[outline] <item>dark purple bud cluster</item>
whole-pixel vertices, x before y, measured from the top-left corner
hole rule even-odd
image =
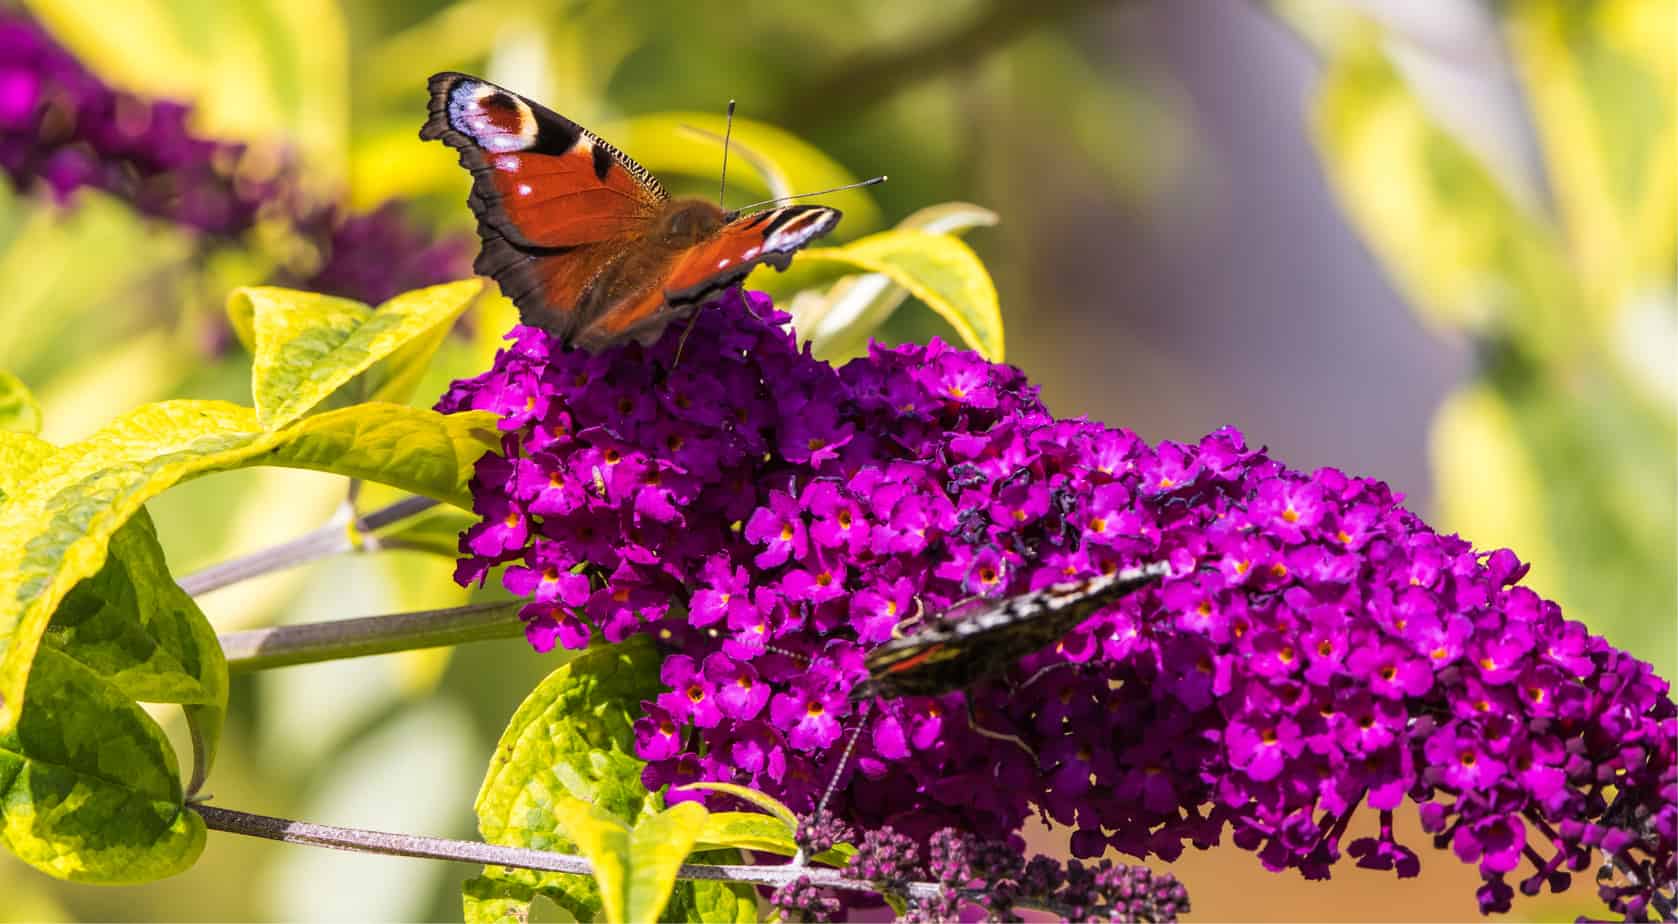
[[[789,922],[828,922],[838,920],[843,907],[842,903],[832,890],[814,885],[809,876],[803,876],[774,891],[770,899],[771,905],[779,910],[782,920]]]
[[[852,842],[855,838],[853,828],[826,809],[812,815],[799,818],[794,837],[795,843],[810,858],[828,851],[837,844]]]
[[[434,240],[410,221],[401,206],[393,202],[356,217],[302,194],[298,168],[282,158],[252,157],[245,144],[200,137],[190,128],[191,108],[179,102],[146,99],[108,86],[25,15],[0,8],[0,169],[19,190],[43,187],[62,203],[80,189],[97,189],[119,198],[138,211],[196,231],[213,241],[237,240],[262,221],[280,222],[305,241],[306,265],[281,274],[280,282],[376,304],[402,291],[470,276],[470,240],[463,238]]]
[[[924,878],[925,873],[920,846],[915,839],[886,826],[866,831],[844,870],[848,876],[877,883],[886,891],[899,891],[904,883]]]

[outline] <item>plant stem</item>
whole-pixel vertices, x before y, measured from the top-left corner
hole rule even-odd
[[[356,546],[356,533],[369,533],[432,508],[440,502],[429,498],[409,497],[354,520],[352,508],[346,505],[328,524],[296,538],[250,554],[219,563],[184,577],[178,583],[190,595],[197,596],[249,579],[298,566],[312,561],[353,550]]]
[[[443,609],[389,614],[326,622],[271,627],[218,635],[230,672],[236,673],[409,650],[455,645],[467,642],[516,637],[524,632],[518,613],[523,601],[476,604]]]
[[[210,829],[280,841],[364,853],[445,860],[495,866],[584,875],[593,874],[592,863],[584,857],[532,849],[315,824],[192,803]],[[679,879],[735,882],[778,887],[806,875],[814,885],[837,889],[876,892],[880,887],[873,883],[844,877],[839,871],[812,867],[683,864],[676,873]],[[910,898],[935,898],[940,888],[934,883],[908,883],[903,890]]]
[[[992,51],[1026,36],[1032,28],[1089,8],[1098,0],[996,0],[962,25],[894,47],[877,48],[857,54],[835,66],[827,75],[805,82],[786,93],[771,122],[805,134],[841,113],[856,113],[918,83],[956,67],[970,65]],[[841,101],[842,110],[820,105],[819,101]]]

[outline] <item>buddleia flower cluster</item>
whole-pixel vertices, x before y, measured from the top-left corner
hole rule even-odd
[[[947,826],[984,841],[1006,840],[1034,812],[1068,829],[1072,854],[1173,858],[1230,839],[1269,867],[1323,879],[1347,854],[1359,866],[1415,876],[1420,856],[1393,833],[1396,811],[1416,811],[1434,844],[1479,867],[1483,911],[1507,910],[1514,892],[1558,891],[1605,858],[1613,874],[1602,893],[1616,911],[1637,919],[1671,894],[1677,840],[1675,710],[1666,682],[1520,583],[1528,567],[1507,549],[1488,553],[1428,527],[1383,482],[1330,469],[1295,471],[1226,428],[1193,443],[1148,443],[1125,429],[1050,415],[1021,371],[939,343],[882,348],[837,368],[811,357],[763,295],[730,293],[650,347],[631,344],[594,354],[566,349],[537,328],[518,327],[488,373],[456,383],[440,407],[497,412],[503,446],[479,462],[472,488],[479,522],[462,536],[461,582],[483,582],[499,567],[505,588],[523,597],[528,640],[541,650],[650,633],[664,646],[661,693],[635,728],[649,789],[707,779],[750,786],[808,812],[831,777],[842,774],[831,808],[864,831],[888,826],[921,845]],[[1148,562],[1170,563],[1164,580],[1103,609],[1058,642],[960,693],[859,704],[849,700],[870,647],[967,597],[999,597]],[[1348,825],[1360,811],[1374,815],[1379,833],[1346,842]],[[856,757],[839,767],[845,737],[857,730]],[[668,798],[724,799],[690,790]]]
[[[209,240],[232,241],[267,219],[282,223],[308,244],[314,258],[279,281],[375,304],[406,290],[460,278],[470,273],[470,241],[459,238],[434,239],[411,221],[404,207],[394,202],[359,216],[301,193],[299,168],[284,161],[253,171],[246,144],[198,136],[191,127],[192,108],[179,102],[148,99],[110,87],[24,14],[0,8],[0,170],[18,190],[46,189],[61,203],[83,189],[95,189],[115,196],[139,212],[187,228]]]

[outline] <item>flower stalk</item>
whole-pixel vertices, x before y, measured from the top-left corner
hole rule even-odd
[[[211,566],[183,577],[177,582],[183,590],[195,597],[244,581],[296,567],[321,559],[357,550],[365,545],[364,536],[435,507],[440,502],[426,497],[408,497],[356,519],[349,504],[342,506],[329,523],[291,540]]]
[[[408,612],[315,623],[269,627],[218,635],[230,672],[241,673],[280,667],[515,637],[524,633],[518,613],[522,601],[484,603],[433,610]]]

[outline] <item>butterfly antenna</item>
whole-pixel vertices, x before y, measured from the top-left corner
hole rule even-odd
[[[875,185],[885,182],[889,178],[885,175],[881,175],[869,179],[818,191],[784,196],[756,202],[738,209],[732,210],[732,214],[739,214],[758,207],[804,198]]]
[[[842,753],[840,761],[816,806],[813,817],[819,817],[825,809],[835,791],[853,753],[861,732],[865,726],[873,701],[869,699],[863,701],[858,715],[857,724],[853,730]]]
[[[721,176],[719,188],[719,206],[723,206],[726,189],[726,180],[732,123],[737,101],[732,99],[728,102],[725,125],[725,132],[723,138],[723,154]]]

